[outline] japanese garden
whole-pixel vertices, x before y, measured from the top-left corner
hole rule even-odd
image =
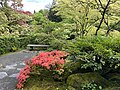
[[[10,89],[0,88],[0,90],[120,90],[120,0],[53,0],[52,5],[46,5],[46,8],[41,10],[32,12],[28,11],[25,11],[21,8],[25,5],[21,2],[25,0],[0,0],[0,72],[4,72],[6,65],[11,64],[10,63],[14,64],[13,67],[17,66],[20,59],[24,63],[22,67],[14,69],[15,73],[17,69],[18,74],[14,78],[15,82],[14,89]],[[0,78],[0,83],[0,87],[3,86],[1,83],[5,82],[6,78],[11,75],[10,67],[7,74],[3,73],[0,75],[5,74],[6,76],[4,78]],[[7,56],[11,55],[12,60]]]

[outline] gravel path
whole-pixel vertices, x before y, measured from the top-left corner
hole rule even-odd
[[[2,56],[0,56],[0,90],[17,90],[15,89],[17,82],[16,76],[18,75],[18,74],[21,68],[23,68],[25,65],[24,61],[29,59],[36,55],[38,52],[34,51],[19,51],[21,52],[17,52],[9,54]]]

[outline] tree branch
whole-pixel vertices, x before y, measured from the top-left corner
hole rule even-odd
[[[102,0],[98,0],[100,4],[100,6],[104,9],[103,5],[101,1]]]
[[[96,35],[97,35],[100,28],[104,19],[106,12],[107,9],[109,5],[111,0],[108,0],[108,2],[104,9],[103,14],[102,12],[102,17],[100,21],[100,23],[97,29],[96,30],[95,36]]]

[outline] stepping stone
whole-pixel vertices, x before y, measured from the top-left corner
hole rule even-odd
[[[16,67],[14,67],[18,65],[7,65],[8,66],[4,66],[6,67],[1,70],[5,70],[16,69]]]
[[[18,73],[16,73],[9,76],[10,77],[16,77],[20,74]]]
[[[4,79],[3,78],[8,76],[9,75],[5,72],[0,72],[0,79]]]
[[[12,67],[13,66],[14,67],[18,65],[15,63],[16,64],[8,65]]]
[[[23,62],[19,64],[25,66],[25,63]]]
[[[23,68],[17,68],[18,72],[19,71]]]
[[[4,65],[0,64],[0,68],[4,67],[2,66]]]

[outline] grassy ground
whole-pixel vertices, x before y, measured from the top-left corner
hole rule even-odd
[[[29,79],[29,81],[28,79],[23,90],[68,90],[66,89],[67,87],[64,82],[53,81],[55,80],[51,79],[46,78],[48,79],[43,79],[43,80],[39,77],[41,76],[36,76],[38,75],[34,76],[31,76]]]

